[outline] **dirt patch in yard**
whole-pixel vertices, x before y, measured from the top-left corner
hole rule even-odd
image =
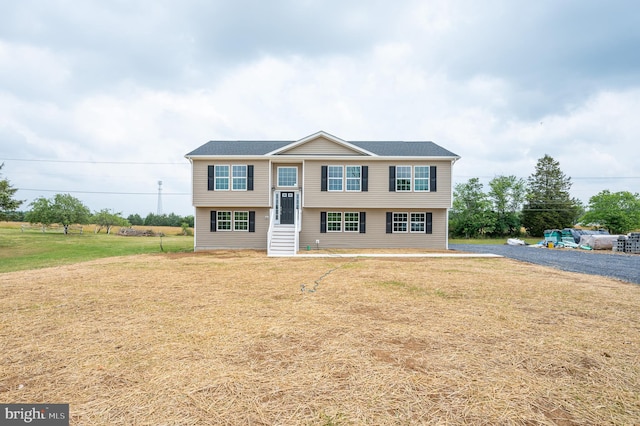
[[[640,416],[640,287],[610,279],[556,270],[506,259],[394,258],[267,258],[264,253],[249,251],[216,252],[124,257],[39,270],[0,274],[0,402],[69,402],[72,424],[94,425],[171,424],[520,424],[526,425],[633,424]]]

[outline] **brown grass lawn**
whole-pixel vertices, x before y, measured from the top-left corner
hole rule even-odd
[[[506,259],[390,258],[267,258],[262,252],[229,252],[121,257],[47,269],[0,274],[0,403],[69,403],[73,425],[168,425],[251,424],[255,425],[416,424],[628,425],[640,422],[640,287],[605,278],[558,271]],[[308,291],[321,276],[315,292]]]

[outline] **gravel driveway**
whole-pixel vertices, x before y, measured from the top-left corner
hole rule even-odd
[[[577,272],[614,278],[633,283],[640,284],[640,254],[627,254],[607,252],[595,252],[576,249],[558,249],[536,248],[529,246],[492,245],[452,244],[448,247],[453,250],[477,253],[492,253],[513,259],[532,263],[572,272]]]

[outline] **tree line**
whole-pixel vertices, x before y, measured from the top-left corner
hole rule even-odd
[[[526,180],[512,176],[497,176],[490,181],[487,193],[478,178],[471,178],[467,182],[455,185],[449,223],[449,230],[452,237],[465,238],[479,238],[518,237],[525,233],[530,236],[541,237],[546,229],[561,229],[575,226],[576,224],[604,229],[613,234],[624,234],[640,228],[640,195],[625,191],[613,193],[605,189],[591,198],[585,207],[580,200],[570,197],[571,179],[563,173],[559,163],[550,156],[546,155],[538,160],[534,171]]]
[[[545,229],[561,229],[579,224],[608,230],[611,234],[623,234],[640,229],[640,195],[626,191],[616,192],[604,190],[590,198],[587,207],[570,195],[571,179],[563,173],[559,163],[550,156],[546,155],[538,160],[534,171],[526,180],[512,176],[497,176],[490,181],[487,193],[477,177],[454,186],[452,207],[449,219],[449,231],[452,237],[471,238],[497,238],[522,236],[523,232],[534,237],[542,237]],[[194,216],[160,215],[149,213],[144,219],[137,213],[124,218],[121,213],[105,209],[93,213],[78,199],[68,194],[57,194],[51,199],[41,197],[31,202],[31,211],[23,212],[16,211],[23,202],[14,198],[16,190],[7,179],[2,179],[0,174],[0,220],[14,220],[40,224],[44,227],[53,224],[62,224],[66,231],[69,225],[93,223],[109,232],[113,226],[169,226],[187,228],[194,226]]]
[[[40,224],[44,229],[53,224],[58,224],[63,226],[65,233],[70,225],[79,224],[93,224],[97,226],[96,233],[103,229],[109,234],[113,226],[128,226],[136,225],[145,226],[162,226],[181,227],[185,230],[194,226],[194,216],[180,216],[173,213],[160,215],[150,213],[144,218],[137,214],[130,215],[125,219],[120,212],[115,212],[109,209],[104,209],[91,213],[90,209],[78,199],[68,194],[57,194],[51,198],[40,197],[31,202],[29,211],[16,211],[25,202],[13,198],[17,189],[13,188],[8,179],[2,179],[0,173],[0,220],[7,220]],[[4,164],[0,164],[0,171],[4,165]]]

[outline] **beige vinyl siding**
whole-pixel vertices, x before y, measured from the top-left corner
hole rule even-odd
[[[235,159],[231,160],[221,159],[216,160],[193,160],[193,204],[195,207],[218,206],[243,206],[247,207],[262,206],[264,207],[269,206],[270,199],[269,172],[269,160]],[[254,191],[218,191],[208,190],[208,165],[254,165]]]
[[[297,146],[278,155],[354,155],[362,155],[362,154],[348,147],[326,139],[321,137],[309,142]]]
[[[399,206],[406,208],[449,208],[452,202],[451,185],[451,161],[412,160],[394,161],[363,161],[364,157],[358,161],[305,160],[305,181],[303,187],[303,206],[309,208],[326,207],[381,208],[395,208]],[[437,192],[389,192],[389,166],[397,166],[399,165],[412,165],[437,166]],[[322,165],[368,165],[368,192],[349,192],[321,191],[321,169]]]
[[[302,218],[303,225],[300,235],[300,250],[306,251],[308,245],[312,250],[316,248],[316,240],[320,241],[319,248],[355,248],[359,249],[374,248],[412,248],[435,249],[446,249],[447,245],[446,224],[446,209],[432,209],[424,210],[400,208],[388,209],[368,209],[358,210],[366,212],[366,233],[346,232],[320,232],[320,211],[333,211],[348,212],[359,211],[355,209],[347,209],[315,208],[304,210]],[[432,234],[420,233],[386,233],[386,211],[401,212],[432,212]]]
[[[267,249],[267,235],[269,223],[269,209],[265,208],[250,208],[239,206],[232,207],[201,207],[196,209],[195,251],[218,249]],[[210,232],[210,215],[212,210],[219,211],[255,211],[255,232],[241,231],[224,231]]]

